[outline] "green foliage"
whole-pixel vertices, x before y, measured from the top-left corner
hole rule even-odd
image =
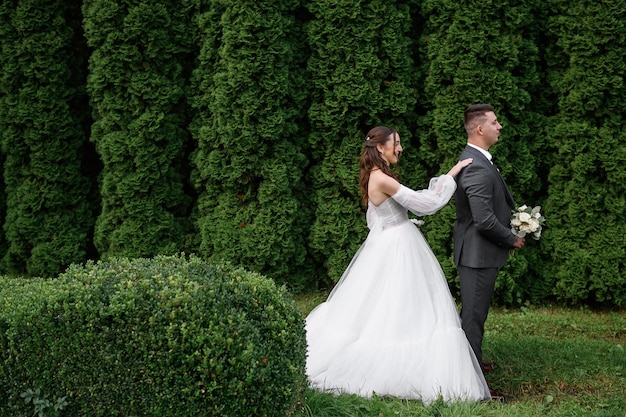
[[[34,416],[41,417],[49,416],[56,417],[60,415],[60,413],[68,404],[65,397],[58,398],[53,401],[49,399],[47,395],[42,396],[39,387],[34,390],[30,389],[30,388],[20,394],[26,404],[32,404],[34,408]]]
[[[358,184],[358,161],[365,134],[374,126],[384,124],[397,129],[407,141],[410,137],[410,113],[415,103],[416,91],[411,52],[411,14],[407,5],[380,0],[356,2],[328,0],[316,0],[308,3],[307,7],[314,17],[308,27],[308,40],[312,51],[307,64],[311,74],[309,120],[312,131],[310,137],[313,158],[310,176],[313,188],[311,199],[316,213],[309,237],[310,246],[317,263],[325,265],[320,277],[337,281],[366,235],[364,209],[361,205]]]
[[[81,25],[76,13],[78,7],[63,0],[44,4],[35,0],[4,1],[0,7],[0,60],[2,68],[0,79],[0,137],[2,146],[6,207],[2,220],[8,246],[2,252],[2,268],[7,271],[49,276],[59,273],[71,263],[85,261],[88,243],[88,234],[93,224],[91,204],[86,198],[91,185],[81,171],[82,150],[85,137],[81,124],[85,112],[78,110],[83,100],[84,68],[79,55],[73,51],[78,36],[72,32]]]
[[[80,2],[9,0],[0,3],[0,223],[0,271],[52,277],[72,263],[113,256],[149,256],[189,251],[215,261],[228,260],[269,277],[297,291],[333,285],[367,234],[358,188],[358,158],[366,131],[380,123],[399,129],[405,151],[397,171],[405,185],[421,189],[431,177],[448,171],[466,142],[461,117],[466,106],[477,101],[492,103],[504,128],[493,153],[518,205],[543,205],[547,221],[543,238],[516,252],[499,275],[495,302],[510,305],[545,302],[624,304],[626,283],[624,163],[626,159],[624,128],[624,3],[619,1],[524,0],[514,3],[441,0],[408,1],[286,0],[206,0],[160,1],[84,0]],[[429,219],[423,229],[455,294],[458,280],[452,257],[453,202]]]
[[[86,41],[93,50],[89,63],[90,71],[87,86],[94,115],[91,138],[102,160],[101,188],[102,210],[96,222],[94,242],[101,256],[138,256],[175,253],[184,248],[189,226],[190,197],[185,192],[185,163],[187,141],[184,89],[186,82],[187,61],[190,57],[191,39],[187,36],[188,10],[175,1],[156,2],[143,1],[130,6],[125,1],[85,0],[82,5]]]
[[[553,36],[558,36],[560,53],[566,57],[569,65],[562,70],[562,77],[553,79],[553,87],[559,94],[559,113],[552,118],[554,124],[549,139],[557,154],[550,176],[549,194],[545,207],[550,226],[545,236],[546,252],[551,260],[542,271],[556,283],[554,293],[560,300],[572,303],[610,303],[616,305],[626,305],[626,225],[623,220],[626,216],[626,175],[623,168],[626,161],[626,142],[624,119],[626,87],[620,74],[626,71],[626,53],[623,34],[625,30],[626,4],[610,2],[589,3],[581,1],[566,4],[558,1],[554,4],[562,7],[563,12],[552,17],[550,26]]]
[[[296,289],[303,289],[311,275],[312,263],[308,257],[305,239],[312,218],[304,180],[304,168],[308,164],[306,136],[302,127],[304,103],[301,47],[303,38],[292,15],[299,4],[297,0],[271,1],[210,2],[205,8],[198,1],[196,18],[198,42],[201,46],[200,60],[193,76],[193,106],[196,110],[191,131],[197,142],[197,149],[192,158],[196,168],[193,181],[199,194],[197,217],[201,235],[201,253],[211,259],[232,261],[269,276]]]
[[[4,183],[4,178],[2,174],[3,170],[4,160],[4,154],[0,152],[0,219],[4,219],[6,215],[6,199]],[[5,234],[3,228],[0,227],[0,253],[6,253],[7,249],[7,243]],[[3,130],[2,121],[0,121],[0,131]]]
[[[211,265],[193,256],[188,260],[181,256],[129,260],[125,258],[71,267],[56,280],[9,280],[0,287],[0,299],[6,300],[0,307],[0,391],[8,395],[7,401],[0,403],[0,417],[27,414],[24,402],[18,396],[28,387],[37,387],[51,398],[67,397],[66,415],[108,416],[112,415],[173,416],[177,417],[203,415],[230,416],[284,416],[292,412],[306,382],[304,372],[306,342],[302,315],[285,289],[260,275],[231,267]]]

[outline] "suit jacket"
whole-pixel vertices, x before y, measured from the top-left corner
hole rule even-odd
[[[497,169],[481,152],[467,145],[459,159],[473,158],[473,162],[462,170],[456,177],[457,189],[455,194],[456,218],[454,229],[454,260],[456,264],[474,268],[483,268],[502,267],[506,262],[509,252],[515,241],[515,236],[511,231],[510,223],[511,213],[515,206],[514,201],[503,179]]]

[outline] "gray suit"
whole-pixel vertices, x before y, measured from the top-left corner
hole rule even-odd
[[[510,227],[511,212],[514,208],[514,201],[504,181],[495,166],[477,149],[466,146],[459,159],[473,158],[473,162],[462,170],[456,177],[457,187],[455,196],[456,218],[454,229],[454,258],[459,274],[462,304],[461,318],[462,326],[478,360],[482,361],[482,342],[485,322],[487,317],[499,268],[505,265],[510,250],[513,246],[515,239]]]

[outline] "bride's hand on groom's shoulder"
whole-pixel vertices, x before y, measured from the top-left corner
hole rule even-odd
[[[473,162],[473,158],[468,158],[458,162],[448,173],[448,175],[452,176],[453,178],[457,176],[460,171],[465,167]]]

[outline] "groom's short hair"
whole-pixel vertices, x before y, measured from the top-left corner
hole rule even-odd
[[[484,116],[488,112],[493,112],[494,110],[493,106],[489,104],[480,103],[478,104],[474,104],[470,106],[465,110],[464,115],[464,126],[468,134],[469,135],[473,129],[477,126],[476,121]]]

